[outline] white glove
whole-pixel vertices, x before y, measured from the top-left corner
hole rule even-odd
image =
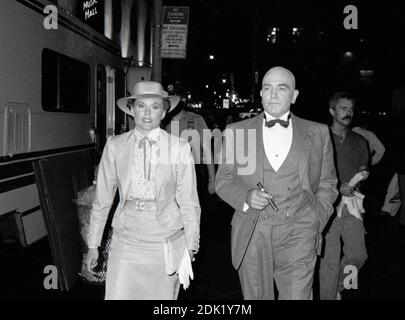
[[[354,192],[354,197],[349,197],[343,196],[341,201],[338,206],[337,211],[337,216],[340,218],[342,214],[342,210],[345,203],[346,204],[348,212],[357,218],[361,220],[363,220],[361,214],[365,212],[363,205],[363,203],[364,195],[358,192]]]
[[[179,277],[180,284],[184,285],[182,286],[185,291],[189,286],[190,282],[190,277],[192,281],[194,278],[191,262],[190,256],[188,251],[186,248],[178,270],[177,272]]]

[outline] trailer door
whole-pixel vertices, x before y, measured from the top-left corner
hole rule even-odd
[[[107,114],[107,101],[106,103],[107,95],[107,75],[106,68],[101,64],[97,64],[96,94],[96,130],[98,135],[99,143],[97,143],[97,154],[101,154],[105,144],[107,137],[107,120],[106,122]]]

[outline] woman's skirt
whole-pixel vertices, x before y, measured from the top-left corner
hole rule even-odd
[[[119,231],[114,230],[108,256],[105,300],[176,300],[178,295],[180,285],[177,274],[170,276],[166,274],[163,246],[163,238],[168,236],[174,232],[173,230],[166,230],[159,226],[156,219],[156,210],[146,210],[142,211],[136,210],[140,207],[130,204],[134,201],[127,201],[126,209],[124,215],[124,228]]]

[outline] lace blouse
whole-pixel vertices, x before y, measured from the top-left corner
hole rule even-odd
[[[128,200],[134,199],[151,200],[155,200],[156,196],[156,184],[155,180],[156,174],[156,166],[159,147],[159,139],[160,127],[152,130],[149,136],[144,136],[135,129],[136,139],[134,149],[134,154],[130,172],[131,176],[131,187],[128,196]]]

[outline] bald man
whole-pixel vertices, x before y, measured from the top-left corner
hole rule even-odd
[[[228,125],[224,133],[223,158],[216,177],[216,190],[218,195],[235,209],[232,221],[232,229],[231,240],[233,265],[238,271],[244,298],[257,300],[261,299],[274,300],[275,296],[274,279],[280,300],[305,300],[312,299],[312,286],[317,252],[322,231],[333,211],[333,203],[337,197],[337,181],[333,158],[333,151],[327,126],[299,118],[290,112],[290,107],[296,100],[299,92],[295,87],[295,77],[290,71],[282,67],[273,67],[264,76],[260,93],[264,112],[253,118]],[[260,182],[264,188],[260,190],[256,185]]]

